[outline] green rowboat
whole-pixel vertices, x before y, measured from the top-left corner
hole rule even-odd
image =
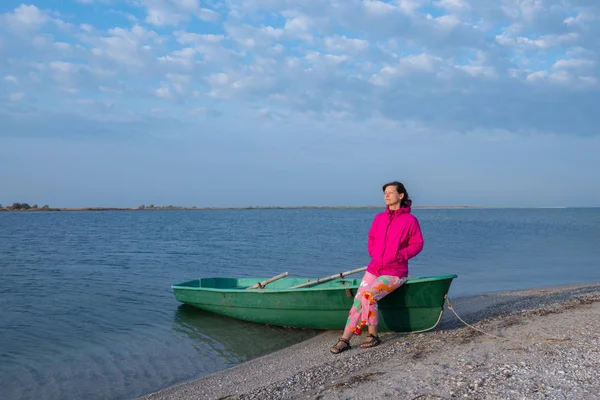
[[[171,286],[177,301],[214,313],[251,322],[286,327],[326,330],[342,330],[346,323],[348,315],[361,280],[355,279],[340,278],[300,288],[291,287],[308,282],[306,278],[284,278],[270,283],[261,289],[248,289],[265,278],[220,278],[216,277],[189,281]],[[443,312],[444,302],[452,281],[457,275],[436,276],[411,278],[398,289],[379,301],[379,322],[378,331],[383,332],[419,332],[433,329],[438,323]]]

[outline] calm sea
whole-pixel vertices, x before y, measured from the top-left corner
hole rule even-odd
[[[0,213],[0,390],[3,399],[128,399],[219,370],[315,336],[315,332],[262,326],[223,318],[183,306],[175,301],[170,284],[211,276],[273,276],[286,271],[292,276],[317,278],[367,265],[366,235],[374,215],[379,209],[283,209],[277,210],[52,212],[46,213]],[[456,298],[486,292],[600,281],[600,209],[422,209],[413,211],[420,221],[426,241],[424,251],[410,263],[411,276],[457,273],[450,295]]]

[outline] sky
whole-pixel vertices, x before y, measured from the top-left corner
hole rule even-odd
[[[0,205],[22,202],[57,207],[136,207],[143,204],[213,207],[316,205],[383,205],[382,183],[398,179],[406,185],[414,205],[539,206],[600,206],[600,3],[596,0],[308,0],[107,0],[21,1],[1,0],[0,5]]]

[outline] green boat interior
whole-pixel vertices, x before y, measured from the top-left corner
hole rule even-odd
[[[211,289],[243,290],[267,279],[267,278],[203,278],[198,280],[194,280],[175,285],[175,287]],[[334,288],[358,286],[360,283],[360,279],[337,279],[335,280],[317,283],[306,288]],[[265,286],[265,289],[279,290],[289,288],[293,286],[308,282],[309,280],[305,278],[284,278],[270,283]]]

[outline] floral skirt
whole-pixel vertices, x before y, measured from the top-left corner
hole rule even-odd
[[[356,335],[361,336],[363,326],[378,324],[378,309],[377,302],[381,299],[401,286],[408,279],[405,277],[400,277],[384,275],[377,277],[366,271],[359,288],[355,296],[353,305],[349,313],[348,319],[345,328],[346,331],[351,331]]]

